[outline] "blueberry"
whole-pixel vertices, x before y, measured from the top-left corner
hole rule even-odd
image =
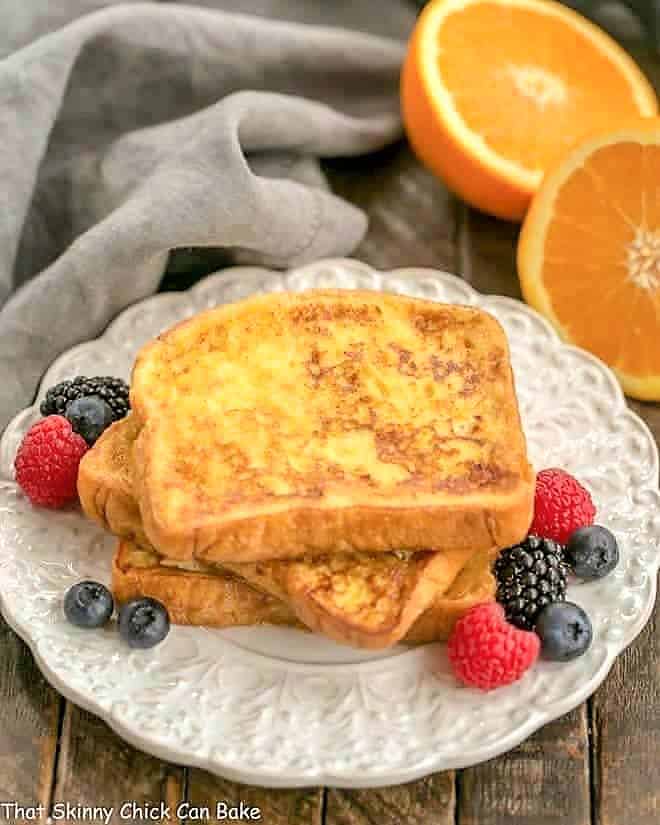
[[[593,580],[602,578],[611,572],[617,565],[619,561],[619,551],[616,539],[612,533],[602,526],[595,525],[588,527],[580,528],[571,535],[565,553],[567,561],[577,577],[586,580]]]
[[[87,628],[97,628],[106,624],[112,614],[114,607],[113,597],[108,589],[102,584],[92,581],[83,581],[74,585],[67,591],[64,601],[64,610],[67,620],[78,627]]]
[[[582,608],[570,602],[556,602],[548,605],[542,609],[537,618],[535,630],[540,638],[542,655],[548,660],[568,662],[584,654],[591,644],[593,635],[591,622],[588,616]]]
[[[150,648],[161,642],[168,635],[170,627],[170,620],[167,610],[163,604],[153,598],[138,598],[125,603],[121,608],[119,614],[119,631],[121,636],[131,648],[142,649]]]
[[[75,399],[68,404],[66,408],[65,416],[69,421],[73,430],[84,438],[88,445],[93,445],[103,432],[113,421],[113,415],[112,410],[108,403],[98,396],[88,396]]]

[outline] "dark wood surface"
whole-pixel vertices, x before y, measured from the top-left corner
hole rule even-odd
[[[469,770],[442,773],[404,786],[368,791],[321,789],[274,791],[244,787],[196,770],[188,770],[142,754],[120,740],[103,722],[63,701],[40,675],[26,646],[0,621],[0,801],[45,805],[44,822],[54,803],[116,806],[112,822],[140,821],[119,818],[119,805],[125,801],[165,803],[173,812],[180,801],[213,809],[218,800],[260,806],[264,825],[539,825],[657,825],[660,820],[660,628],[657,612],[641,636],[617,661],[609,678],[589,702],[538,732],[509,754]],[[335,191],[361,206],[370,216],[370,229],[356,256],[379,268],[414,265],[449,269],[463,276],[480,291],[520,297],[515,268],[516,228],[469,210],[450,196],[443,186],[420,167],[404,142],[368,158],[326,164]],[[660,405],[632,404],[659,439],[660,435]],[[660,62],[644,54],[641,59],[649,74],[660,81]],[[12,816],[0,815],[0,822],[20,822]],[[185,268],[185,260],[179,256],[177,266]]]

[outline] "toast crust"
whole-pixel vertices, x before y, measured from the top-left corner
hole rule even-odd
[[[388,553],[338,553],[331,556],[249,563],[222,562],[221,568],[244,581],[255,589],[289,605],[294,615],[310,628],[324,633],[337,641],[374,649],[391,645],[400,640],[437,595],[445,591],[474,552],[470,549],[460,548],[436,552],[424,552],[416,554]],[[122,530],[141,547],[149,547],[143,538],[139,511],[131,490],[131,443],[136,434],[135,422],[130,418],[116,424],[101,437],[91,461],[86,460],[79,474],[82,501],[89,515],[114,530]],[[167,566],[171,561],[151,551],[133,549],[131,567],[154,566],[154,558],[161,567],[161,575],[175,587],[178,579],[166,576],[168,568],[176,577],[181,571]],[[211,564],[192,564],[200,573],[210,569]],[[218,587],[217,583],[207,580],[205,586]],[[248,599],[248,617],[252,600]]]
[[[87,451],[79,465],[77,488],[82,509],[87,516],[116,536],[135,541],[142,546],[149,543],[144,531],[139,506],[134,493],[132,458],[133,446],[139,430],[139,424],[133,416],[114,422],[100,437],[93,448]]]
[[[224,628],[245,625],[272,624],[294,626],[305,629],[287,604],[256,590],[244,581],[224,573],[219,569],[215,572],[184,571],[160,566],[155,553],[141,549],[129,541],[120,541],[113,561],[112,572],[112,589],[117,602],[121,604],[133,598],[148,596],[160,600],[167,608],[172,622],[176,624]],[[475,556],[445,593],[436,597],[428,608],[413,624],[402,641],[414,644],[423,644],[447,639],[457,621],[473,605],[493,600],[495,592],[495,582],[490,569],[490,554],[482,553]]]
[[[483,548],[511,546],[525,535],[531,521],[531,509],[522,491],[506,498],[493,496],[490,502],[484,495],[469,505],[464,496],[455,500],[456,509],[444,508],[439,512],[414,508],[347,508],[341,511],[317,513],[310,508],[225,528],[219,538],[217,530],[211,530],[208,538],[200,527],[196,534],[200,546],[192,548],[186,539],[174,536],[165,545],[164,555],[182,561],[197,559],[203,562],[254,562],[308,555],[328,555],[328,546],[337,552],[390,552],[390,544],[403,551],[418,552],[441,545],[448,536],[456,549],[472,549],[471,540]],[[110,480],[107,467],[97,449],[105,440],[117,437],[125,422],[121,421],[113,425],[81,461],[78,482],[78,489],[82,507],[87,516],[118,537],[137,540],[141,544],[151,544],[141,521],[146,509],[138,505],[132,488],[117,485],[115,479]],[[279,542],[287,535],[289,544],[286,552],[280,552]],[[353,536],[352,543],[347,542],[345,527],[348,523]],[[268,550],[275,540],[278,552]],[[271,541],[271,530],[277,534]],[[254,552],[258,540],[259,550]]]
[[[512,544],[522,539],[532,519],[534,474],[527,460],[504,332],[493,317],[477,309],[360,291],[313,291],[305,293],[267,295],[211,310],[166,332],[140,352],[133,373],[131,400],[140,431],[134,446],[135,485],[145,534],[159,552],[174,559],[245,562],[342,552],[416,551],[461,546],[475,550]]]
[[[278,515],[275,526],[279,542],[283,534],[289,536],[290,544],[286,557],[301,555],[324,555],[320,548],[330,545],[339,552],[384,552],[393,535],[398,537],[397,549],[413,552],[440,545],[441,540],[450,535],[455,549],[472,549],[469,539],[478,538],[477,545],[502,547],[514,544],[527,529],[532,516],[520,490],[521,500],[515,504],[514,497],[492,496],[491,509],[486,508],[487,499],[483,496],[469,506],[465,496],[456,497],[454,510],[446,508],[441,511],[408,508],[391,513],[385,508],[347,508],[341,511],[324,513],[322,522],[311,509]],[[116,536],[135,540],[142,545],[151,544],[142,523],[143,512],[135,499],[131,470],[133,445],[139,429],[135,420],[131,416],[111,426],[81,460],[77,488],[85,514]],[[205,552],[200,548],[190,553],[187,541],[168,544],[167,557],[184,561],[194,558],[207,562],[221,561],[250,562],[269,560],[269,518],[256,522],[248,522],[238,530],[225,529],[222,545],[228,552]],[[346,539],[342,520],[357,522],[359,530],[353,529],[354,544],[350,546]],[[259,558],[255,560],[251,543],[261,541]],[[508,521],[497,517],[497,510],[508,515]],[[211,550],[220,544],[216,541]]]
[[[266,624],[291,625],[296,623],[296,616],[287,604],[251,587],[244,581],[229,574],[186,571],[160,566],[155,555],[149,551],[142,550],[128,541],[120,541],[113,560],[112,569],[112,591],[117,602],[121,604],[133,598],[146,596],[157,599],[167,607],[172,622],[176,624],[199,626],[226,627]]]

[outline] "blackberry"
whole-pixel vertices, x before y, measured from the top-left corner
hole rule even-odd
[[[552,603],[564,600],[566,591],[566,579],[567,567],[563,557],[563,547],[554,541],[530,535],[524,542],[504,550],[495,562],[494,571],[497,581],[497,600],[504,608],[507,620],[519,628],[526,630],[533,630],[538,615],[543,608]]]
[[[130,409],[129,394],[129,387],[122,379],[109,376],[91,377],[80,376],[73,379],[61,382],[49,389],[40,407],[42,416],[56,415],[65,416],[67,406],[73,401],[83,397],[97,396],[107,403],[111,410],[113,421],[117,421],[127,415]]]

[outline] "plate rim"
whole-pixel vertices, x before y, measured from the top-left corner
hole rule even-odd
[[[311,787],[321,785],[348,788],[373,788],[394,785],[413,780],[441,770],[464,768],[485,761],[512,749],[541,727],[575,708],[593,694],[607,677],[616,658],[637,638],[648,622],[653,611],[657,595],[657,576],[660,561],[657,557],[650,563],[656,574],[650,576],[650,591],[648,599],[624,642],[606,645],[606,655],[594,676],[554,705],[550,711],[537,709],[525,722],[507,735],[477,749],[473,749],[453,758],[429,756],[410,770],[398,769],[367,774],[364,778],[320,771],[298,776],[292,771],[272,773],[256,768],[253,774],[217,759],[199,758],[192,753],[164,744],[124,722],[119,716],[68,683],[41,654],[37,640],[9,608],[2,588],[0,588],[0,609],[9,626],[26,642],[40,670],[49,682],[68,700],[100,717],[123,739],[135,747],[165,760],[201,768],[238,782],[276,788]],[[128,314],[148,304],[175,303],[183,296],[197,297],[208,284],[233,278],[281,275],[301,277],[315,274],[324,269],[348,269],[369,275],[382,275],[414,282],[425,278],[448,281],[463,290],[470,303],[492,301],[505,304],[532,317],[561,348],[578,353],[580,357],[593,363],[608,376],[615,388],[618,409],[622,409],[641,430],[651,446],[656,471],[660,462],[657,442],[646,422],[628,406],[620,385],[610,368],[592,354],[563,341],[546,319],[522,302],[507,296],[480,293],[460,277],[438,269],[427,267],[401,267],[389,270],[378,270],[361,261],[349,258],[331,258],[294,268],[285,273],[263,267],[233,266],[211,274],[189,289],[153,295],[126,308],[108,325],[101,335],[73,347],[56,358],[44,373],[34,404],[19,413],[14,419],[33,413],[59,364],[79,350],[98,346],[118,329]],[[657,476],[651,489],[659,490]],[[12,426],[10,422],[1,439]]]

